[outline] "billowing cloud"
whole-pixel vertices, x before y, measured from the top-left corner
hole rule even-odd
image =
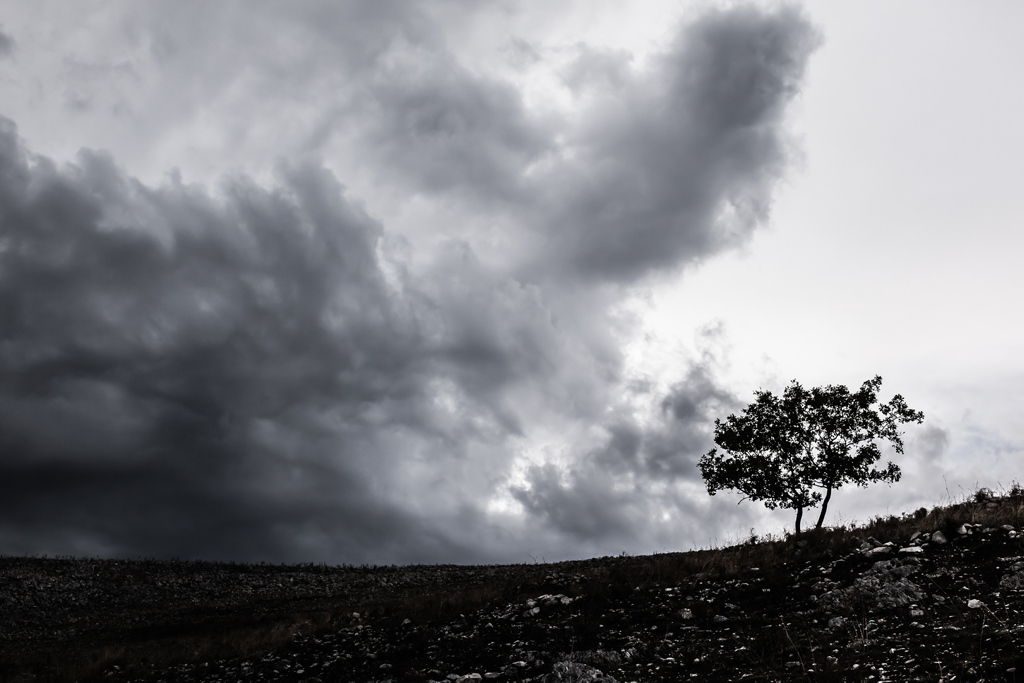
[[[359,427],[371,407],[393,402],[409,407],[422,398],[426,359],[413,322],[396,311],[374,253],[381,227],[343,197],[335,181],[319,168],[284,169],[281,187],[267,192],[242,178],[225,184],[224,199],[214,200],[202,190],[172,183],[155,190],[128,179],[105,156],[84,152],[76,166],[59,170],[44,159],[28,160],[7,122],[3,131],[3,241],[0,294],[4,349],[2,390],[4,519],[56,517],[50,521],[97,535],[96,544],[153,553],[264,552],[274,524],[310,504],[308,497],[282,495],[291,488],[328,488],[341,504],[372,518],[376,514],[357,475],[359,449],[338,437],[339,426],[357,441],[373,436]],[[424,417],[413,407],[390,412],[389,423],[414,429]],[[323,443],[350,451],[328,468],[317,465]],[[178,547],[174,536],[185,536],[194,547]],[[251,497],[260,488],[269,493],[266,500]]]
[[[663,395],[651,391],[651,386],[643,383],[632,386],[632,401],[623,403],[599,425],[600,436],[589,450],[562,466],[542,465],[530,467],[523,483],[512,490],[515,498],[547,527],[580,540],[602,540],[624,544],[637,535],[666,541],[683,528],[692,534],[700,504],[692,500],[692,494],[703,487],[696,469],[696,460],[712,446],[714,418],[742,408],[740,401],[720,385],[716,370],[721,361],[713,346],[721,332],[719,328],[708,328],[702,334],[703,353],[689,364],[684,376]]]
[[[797,92],[816,35],[797,11],[742,8],[712,12],[683,27],[666,52],[641,69],[626,54],[582,46],[563,77],[578,109],[573,117],[530,108],[514,80],[472,68],[446,46],[441,25],[421,6],[333,4],[263,9],[280,26],[273,51],[229,55],[191,88],[183,84],[213,58],[218,43],[204,29],[186,46],[173,23],[151,23],[163,10],[130,13],[130,21],[183,94],[182,111],[220,88],[293,108],[308,95],[308,119],[269,183],[232,173],[213,186],[186,183],[174,172],[158,185],[135,179],[107,153],[86,150],[63,166],[30,151],[6,118],[0,133],[0,551],[333,561],[523,560],[532,549],[559,556],[666,546],[707,507],[693,463],[708,446],[710,420],[737,401],[718,384],[710,355],[696,360],[666,391],[630,375],[621,348],[635,328],[616,308],[638,285],[739,243],[767,218],[773,189],[787,165],[783,109]],[[353,197],[338,169],[351,169],[375,201],[391,196],[402,210]],[[229,21],[238,5],[194,10],[221,13],[204,27]],[[269,20],[244,17],[240,31],[258,34]],[[346,40],[358,25],[386,41]],[[336,53],[338,75],[326,75],[318,59]],[[225,128],[227,137],[259,125],[259,118]],[[248,81],[230,68],[252,57]],[[83,97],[98,107],[104,97],[83,84]],[[378,216],[402,214],[401,230]],[[128,64],[119,73],[144,74],[145,69]],[[735,511],[715,523],[736,523]]]
[[[684,29],[670,49],[647,71],[626,77],[607,64],[615,58],[605,55],[599,68],[592,54],[580,57],[590,66],[581,74],[599,73],[612,86],[596,98],[592,112],[569,138],[573,162],[559,168],[543,181],[558,188],[557,204],[545,229],[552,235],[551,247],[564,261],[566,267],[585,276],[629,281],[655,270],[673,269],[741,241],[768,216],[773,188],[788,158],[787,143],[780,122],[785,106],[797,92],[808,56],[817,40],[798,13],[790,9],[768,15],[752,8],[712,13]]]
[[[0,30],[0,59],[10,55],[14,52],[15,42],[12,37]]]

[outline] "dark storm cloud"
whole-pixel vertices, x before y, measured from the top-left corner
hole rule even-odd
[[[519,275],[530,280],[552,277],[597,282],[629,283],[657,271],[672,271],[744,241],[768,216],[773,192],[789,161],[789,143],[782,125],[785,108],[799,92],[805,66],[820,38],[797,10],[736,9],[712,12],[682,28],[666,53],[653,56],[645,69],[636,68],[629,53],[576,44],[575,57],[562,71],[563,81],[581,102],[579,117],[530,116],[519,89],[511,82],[461,64],[445,44],[422,42],[381,55],[367,70],[366,85],[355,107],[364,113],[361,124],[341,115],[325,125],[334,130],[352,129],[359,156],[368,160],[379,182],[398,183],[412,192],[477,203],[485,211],[501,211],[517,224],[519,234],[503,236],[522,250]],[[493,217],[481,214],[474,219],[484,224]]]
[[[720,386],[718,380],[706,366],[694,364],[689,369],[684,378],[674,385],[661,404],[666,428],[652,433],[649,438],[647,468],[658,476],[696,478],[695,466],[699,456],[712,447],[713,423],[715,419],[742,408],[742,402],[735,396]]]
[[[303,524],[324,525],[331,555],[358,557],[366,545],[404,543],[406,554],[432,555],[450,545],[374,490],[374,478],[386,475],[379,440],[390,431],[414,433],[422,440],[463,441],[473,436],[462,415],[450,426],[434,414],[428,382],[442,378],[480,398],[465,414],[485,419],[490,391],[525,364],[543,362],[541,349],[516,347],[519,313],[490,327],[482,305],[493,315],[509,314],[515,299],[506,306],[477,282],[463,283],[473,294],[436,281],[434,290],[456,300],[460,312],[447,320],[444,300],[432,311],[429,294],[416,294],[423,309],[411,312],[402,292],[388,288],[376,253],[381,227],[347,199],[331,175],[316,167],[282,169],[280,187],[267,191],[240,177],[224,185],[222,200],[177,182],[153,190],[126,177],[103,155],[83,152],[77,165],[62,169],[23,152],[11,123],[5,120],[0,137],[0,325],[3,347],[0,389],[0,502],[7,550],[46,548],[44,528],[78,529],[79,546],[166,556],[294,557]]]
[[[663,399],[652,423],[640,424],[632,412],[621,412],[603,426],[605,437],[598,447],[564,469],[548,466],[535,466],[528,471],[525,484],[514,489],[514,496],[530,513],[561,533],[580,538],[618,540],[650,534],[651,520],[657,510],[677,510],[692,514],[696,506],[678,496],[676,484],[701,481],[696,469],[696,460],[713,445],[713,418],[741,408],[740,400],[721,387],[714,369],[718,360],[708,348],[700,359],[691,363],[683,379],[674,385]]]
[[[515,488],[514,495],[531,516],[536,517],[540,522],[577,541],[589,541],[626,538],[643,521],[641,513],[646,501],[634,490],[617,491],[614,486],[615,480],[594,469],[576,469],[565,475],[555,465],[533,466],[528,473],[529,488]]]
[[[563,71],[563,80],[577,96],[587,98],[581,120],[530,119],[518,91],[509,83],[485,77],[462,65],[445,48],[401,52],[375,65],[365,107],[373,114],[358,147],[391,182],[402,178],[413,191],[479,200],[492,207],[496,201],[526,223],[522,232],[534,235],[522,265],[524,277],[582,278],[588,281],[628,282],[659,270],[672,270],[743,241],[768,216],[772,192],[788,162],[788,143],[781,124],[785,108],[798,92],[805,65],[819,38],[798,11],[744,8],[711,13],[683,28],[667,53],[655,56],[649,69],[635,70],[628,53],[577,45],[577,56]]]
[[[547,227],[552,235],[552,247],[570,268],[587,277],[629,281],[659,269],[673,269],[743,240],[768,214],[773,189],[787,162],[787,144],[780,122],[785,107],[798,91],[807,59],[818,38],[795,9],[767,13],[752,7],[711,13],[683,29],[668,54],[661,56],[649,72],[625,75],[625,56],[584,54],[569,73],[574,84],[598,79],[609,89],[574,140],[575,161],[545,180],[562,191]]]
[[[0,30],[0,58],[9,56],[14,53],[15,42],[12,37]]]
[[[930,424],[921,428],[915,436],[915,451],[921,454],[925,461],[935,463],[949,450],[949,434],[947,430],[936,425]]]
[[[686,27],[651,70],[638,71],[626,55],[577,46],[578,58],[563,75],[586,107],[581,124],[531,114],[514,84],[459,63],[426,13],[402,3],[269,4],[256,19],[232,5],[188,5],[208,21],[173,19],[166,4],[156,6],[153,50],[169,71],[168,90],[183,93],[166,115],[237,85],[247,63],[256,89],[273,102],[316,101],[310,150],[348,134],[361,164],[398,194],[456,203],[459,225],[427,224],[441,235],[426,253],[402,256],[412,242],[390,232],[319,163],[281,164],[272,187],[237,174],[214,191],[171,177],[157,188],[131,178],[103,153],[85,151],[67,167],[27,152],[5,119],[0,134],[0,551],[340,561],[521,560],[535,542],[568,554],[610,541],[640,544],[665,538],[664,510],[688,516],[700,506],[678,495],[698,477],[692,464],[709,443],[709,422],[735,400],[715,380],[712,359],[703,356],[664,397],[626,381],[621,343],[632,329],[610,312],[629,285],[649,274],[678,268],[740,241],[764,218],[787,157],[780,112],[795,93],[816,37],[798,12],[743,9],[712,13]],[[515,472],[537,425],[553,434],[593,431],[598,436],[566,445],[565,465],[541,464]],[[487,504],[506,492],[526,516],[488,512]],[[492,215],[504,221],[498,247],[484,239]],[[224,60],[211,59],[221,39],[235,42]],[[627,402],[647,402],[651,418],[642,420]],[[245,138],[255,117],[246,117],[230,132]],[[217,29],[236,19],[240,31],[225,39]]]
[[[508,199],[518,186],[520,173],[545,147],[546,140],[527,118],[518,92],[506,84],[485,79],[474,75],[442,54],[426,63],[405,64],[400,68],[384,70],[374,90],[374,106],[380,113],[365,142],[388,167],[410,178],[416,186],[428,192],[451,191],[490,201]]]

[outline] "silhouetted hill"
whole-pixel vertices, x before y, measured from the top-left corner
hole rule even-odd
[[[361,567],[243,565],[213,563],[20,558],[0,557],[0,673],[4,680],[321,681],[681,681],[685,680],[806,681],[1015,681],[1019,669],[1024,681],[1024,533],[1024,495],[1017,486],[1003,497],[980,491],[969,501],[872,521],[864,527],[807,533],[798,544],[793,538],[752,542],[722,549],[532,565]]]

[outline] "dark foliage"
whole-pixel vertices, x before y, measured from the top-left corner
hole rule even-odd
[[[780,398],[767,391],[757,391],[755,401],[740,413],[715,422],[715,442],[722,450],[714,447],[698,462],[710,495],[724,489],[734,489],[772,509],[779,507],[797,510],[796,533],[799,534],[803,509],[822,503],[816,528],[821,528],[832,491],[848,483],[865,486],[870,482],[894,482],[900,479],[900,468],[891,461],[882,468],[873,467],[882,455],[877,441],[888,441],[897,453],[904,453],[899,425],[923,420],[923,414],[908,407],[902,396],[896,395],[888,403],[875,405],[882,378],[877,376],[865,382],[855,394],[844,385],[830,385],[807,390],[794,379]]]

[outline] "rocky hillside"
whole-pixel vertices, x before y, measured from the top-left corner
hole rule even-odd
[[[982,490],[969,502],[874,521],[863,528],[823,530],[795,539],[755,541],[728,548],[652,556],[604,558],[578,562],[484,567],[440,566],[380,567],[265,566],[175,562],[0,558],[0,676],[3,680],[322,681],[681,681],[685,680],[808,681],[1014,681],[1024,678],[1024,497],[1018,489],[998,498]]]

